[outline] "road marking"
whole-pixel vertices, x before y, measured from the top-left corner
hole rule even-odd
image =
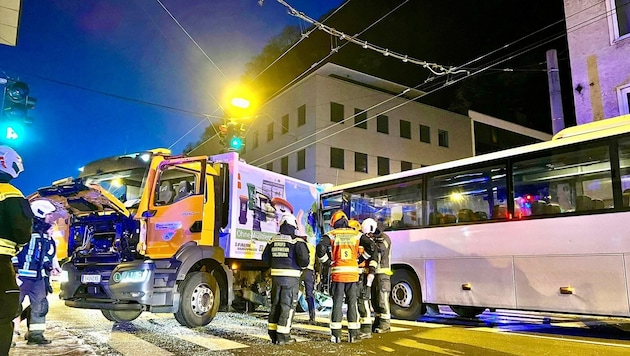
[[[427,351],[440,354],[449,355],[463,355],[464,353],[460,351],[456,350],[447,349],[440,347],[427,344],[419,342],[415,340],[405,338],[401,338],[394,342],[394,344],[405,347],[421,350]]]
[[[130,356],[151,354],[156,355],[174,355],[166,350],[165,350],[131,334],[124,332],[112,331],[107,344],[124,355],[128,355]]]
[[[190,335],[172,335],[175,337],[195,344],[203,347],[209,350],[214,351],[229,350],[231,349],[246,348],[250,346],[241,343],[219,337],[212,335]]]
[[[391,324],[396,324],[415,327],[437,328],[440,328],[451,327],[451,325],[446,325],[442,324],[432,323],[413,321],[391,319]]]
[[[326,330],[327,332],[331,330],[327,327],[324,327],[316,325],[302,324],[294,324],[293,327],[299,327],[303,329],[318,331]],[[406,321],[391,320],[392,325],[393,323],[410,326],[424,326],[423,323]],[[330,324],[330,318],[324,318],[316,317],[316,322],[324,324]],[[392,326],[390,332],[396,332],[409,330],[411,329]],[[305,316],[296,316],[295,319],[298,320],[308,320]],[[347,320],[344,319],[341,325],[347,327]],[[428,325],[425,327],[437,327],[432,324],[425,323]],[[445,326],[436,326],[439,327],[447,327]]]
[[[538,335],[519,333],[510,333],[514,335],[529,337],[534,338],[553,340],[556,341],[572,342],[592,345],[605,346],[617,347],[626,348],[630,348],[630,344],[618,344],[602,342],[573,339],[554,337]]]

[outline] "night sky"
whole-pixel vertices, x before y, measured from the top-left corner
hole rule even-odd
[[[31,95],[37,99],[36,108],[30,114],[34,121],[19,144],[13,146],[24,158],[25,172],[12,182],[27,195],[59,178],[78,175],[78,167],[99,158],[160,147],[170,147],[176,153],[181,153],[186,145],[199,139],[201,133],[208,124],[203,114],[218,116],[222,114],[217,103],[226,87],[240,79],[246,63],[261,50],[269,39],[281,32],[286,25],[301,25],[297,19],[287,14],[285,7],[275,1],[267,0],[261,7],[256,0],[222,0],[200,1],[162,0],[87,0],[77,1],[53,0],[41,1],[23,0],[17,47],[0,45],[0,75],[28,83]],[[290,4],[313,17],[318,17],[341,4],[343,0],[292,0]],[[164,9],[163,4],[205,53],[188,37]]]

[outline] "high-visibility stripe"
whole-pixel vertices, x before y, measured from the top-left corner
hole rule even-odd
[[[29,331],[45,331],[46,329],[46,325],[45,323],[39,324],[35,324],[31,323],[29,327]]]
[[[361,255],[363,256],[363,258],[367,260],[368,259],[371,257],[369,253],[368,255],[368,253],[364,251]]]
[[[357,267],[347,266],[337,266],[331,268],[331,273],[361,273],[362,271],[361,269]]]
[[[30,277],[34,278],[37,277],[37,271],[30,270],[24,269],[18,269],[18,275],[24,277]]]
[[[330,324],[329,326],[331,330],[338,330],[342,329],[342,323],[340,322],[330,322]]]
[[[378,268],[376,271],[377,274],[383,274],[392,275],[393,273],[391,269],[389,268]]]
[[[311,243],[307,243],[308,248],[309,252],[309,265],[305,268],[312,270],[314,270],[315,260],[316,254],[315,245],[314,247]]]
[[[8,183],[0,183],[0,201],[4,200],[8,198],[19,197],[24,197],[22,193],[16,188],[10,184]]]
[[[268,330],[275,331],[277,330],[277,324],[275,323],[269,323],[268,326]]]
[[[319,261],[322,263],[324,263],[328,261],[329,259],[328,255],[326,254],[325,254],[321,257],[319,257]]]
[[[373,324],[373,318],[370,316],[366,317],[363,317],[359,318],[359,322],[361,325],[372,324]]]
[[[391,315],[388,313],[384,313],[380,314],[379,318],[382,319],[387,320],[391,319]]]
[[[348,322],[348,329],[351,330],[359,329],[360,327],[360,323],[358,322]]]
[[[277,276],[296,277],[300,277],[302,272],[300,271],[302,270],[288,269],[273,269],[272,267],[271,272],[271,276]]]

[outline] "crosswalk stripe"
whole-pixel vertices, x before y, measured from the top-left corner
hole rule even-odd
[[[417,327],[434,328],[438,328],[451,327],[451,325],[440,324],[434,323],[430,323],[414,321],[403,320],[391,319],[391,324],[403,325],[408,326]]]
[[[209,350],[214,351],[229,350],[231,349],[246,348],[250,346],[238,342],[211,335],[195,335],[189,334],[187,335],[172,335],[175,337],[195,344],[203,347]]]
[[[163,356],[170,355],[174,355],[166,350],[165,350],[131,334],[124,332],[112,331],[110,338],[108,341],[108,345],[124,355],[134,356],[144,354],[151,354]]]

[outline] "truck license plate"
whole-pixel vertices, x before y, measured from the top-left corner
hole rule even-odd
[[[99,275],[82,275],[81,278],[81,282],[84,283],[100,283],[101,281],[101,276]]]

